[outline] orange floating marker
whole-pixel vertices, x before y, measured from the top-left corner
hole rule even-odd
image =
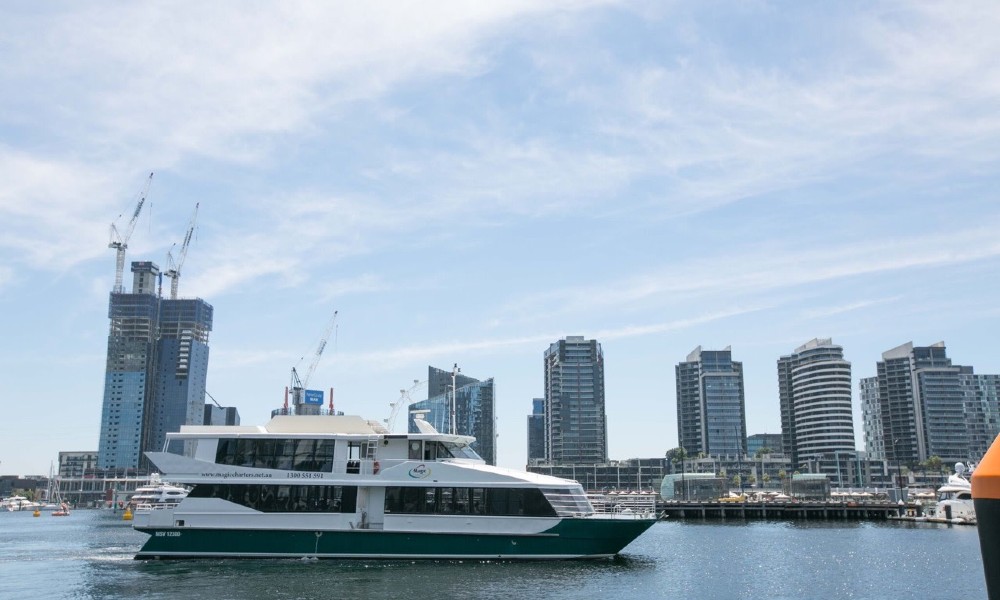
[[[976,515],[987,588],[989,598],[1000,598],[1000,437],[999,435],[974,471],[971,479],[972,493]]]

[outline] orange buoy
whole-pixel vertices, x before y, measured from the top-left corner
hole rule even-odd
[[[133,520],[133,515],[130,509],[126,508],[122,518],[123,518],[124,521],[129,521]]]
[[[988,594],[990,598],[1000,597],[1000,436],[998,436],[972,474],[971,484]]]

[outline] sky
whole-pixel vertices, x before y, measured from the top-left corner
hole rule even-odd
[[[45,474],[62,450],[97,450],[114,264],[108,227],[127,223],[150,172],[155,173],[126,260],[152,260],[165,269],[167,252],[180,243],[198,202],[196,230],[180,275],[180,296],[202,298],[215,307],[207,390],[222,405],[237,406],[244,424],[261,424],[281,405],[292,367],[308,368],[334,309],[338,321],[308,387],[335,390],[336,409],[380,420],[430,365],[497,382],[498,464],[521,469],[526,461],[526,416],[543,392],[543,352],[570,334],[596,338],[603,347],[610,458],[654,457],[677,445],[674,367],[696,347],[731,350],[744,366],[748,433],[780,432],[776,360],[810,339],[832,337],[853,364],[856,439],[864,449],[856,380],[873,375],[882,352],[903,344],[947,343],[949,357],[982,373],[1000,373],[1000,277],[1000,5],[994,2],[636,2],[555,0],[476,2],[50,2],[9,2],[0,7],[0,362],[0,474]]]

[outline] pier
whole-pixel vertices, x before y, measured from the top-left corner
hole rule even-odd
[[[921,507],[915,504],[903,505],[884,503],[838,503],[798,501],[794,502],[726,502],[713,501],[709,502],[657,502],[657,512],[665,519],[780,520],[885,520],[907,514],[919,515]]]

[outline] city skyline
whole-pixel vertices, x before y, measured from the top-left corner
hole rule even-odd
[[[334,391],[335,409],[379,420],[429,364],[453,365],[496,381],[497,464],[516,469],[526,465],[525,416],[544,391],[542,357],[551,342],[574,334],[599,341],[604,352],[608,455],[612,458],[658,455],[677,445],[673,367],[695,347],[731,348],[744,367],[747,434],[781,431],[775,360],[809,339],[833,337],[851,364],[855,437],[862,431],[858,387],[888,347],[946,341],[953,363],[1000,374],[1000,353],[991,335],[999,328],[1000,124],[996,119],[1000,10],[996,3],[736,4],[589,1],[399,4],[388,15],[363,5],[230,5],[124,6],[99,1],[86,4],[10,4],[0,7],[0,133],[0,397],[10,409],[0,425],[0,474],[45,474],[60,450],[97,450],[116,253],[109,248],[108,226],[128,220],[151,171],[155,173],[125,257],[168,267],[167,254],[183,241],[197,203],[197,221],[180,283],[181,297],[207,299],[214,309],[207,391],[222,405],[238,408],[243,425],[260,424],[280,405],[293,367],[308,363],[332,311],[340,317],[309,387]]]

